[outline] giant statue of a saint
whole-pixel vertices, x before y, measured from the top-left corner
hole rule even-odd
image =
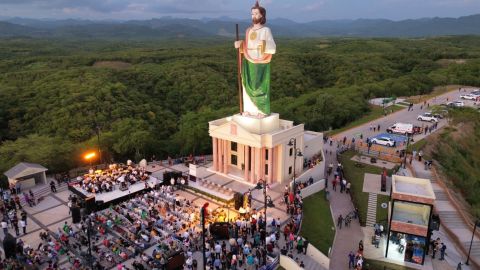
[[[276,51],[276,46],[270,29],[265,26],[266,20],[266,12],[265,8],[261,7],[258,2],[251,8],[252,24],[246,31],[245,40],[236,41],[235,46],[243,55],[241,63],[241,74],[243,90],[242,92],[243,100],[243,108],[244,114],[258,117],[262,117],[270,114],[270,63],[272,56]]]

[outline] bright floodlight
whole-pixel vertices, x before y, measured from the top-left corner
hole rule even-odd
[[[91,152],[86,154],[85,154],[84,158],[87,160],[89,160],[95,157],[96,155],[96,153],[95,152]]]

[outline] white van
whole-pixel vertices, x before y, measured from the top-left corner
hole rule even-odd
[[[395,123],[395,124],[387,128],[386,131],[389,133],[393,133],[405,135],[409,134],[412,135],[413,133],[413,124],[403,123]]]

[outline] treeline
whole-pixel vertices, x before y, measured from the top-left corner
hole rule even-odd
[[[0,41],[0,172],[20,161],[38,162],[54,171],[61,171],[82,164],[81,153],[100,144],[104,160],[124,161],[128,158],[137,160],[154,155],[158,158],[191,154],[209,154],[211,141],[208,135],[208,121],[237,112],[236,57],[231,40],[220,39],[120,42],[104,40],[71,40],[5,39]],[[449,84],[480,85],[480,37],[446,37],[431,39],[277,39],[278,51],[272,63],[272,110],[281,114],[282,118],[306,124],[306,128],[318,131],[340,127],[359,118],[370,110],[367,100],[374,97],[415,95],[429,92],[434,86]],[[463,59],[465,64],[449,64],[445,59]],[[96,64],[107,60],[99,68]]]

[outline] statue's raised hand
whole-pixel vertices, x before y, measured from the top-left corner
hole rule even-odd
[[[239,40],[234,42],[234,46],[237,50],[238,49],[242,46],[243,42],[243,40]]]

